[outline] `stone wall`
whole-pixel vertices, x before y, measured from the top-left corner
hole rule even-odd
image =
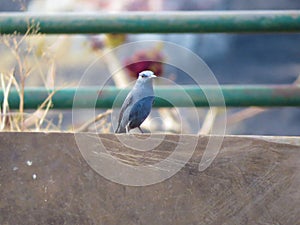
[[[209,137],[188,136],[184,145],[189,148],[189,143],[194,141],[198,143],[191,159],[178,173],[163,182],[143,187],[126,186],[112,182],[95,172],[84,159],[75,142],[74,134],[68,133],[0,133],[0,224],[159,224],[297,224],[300,220],[300,169],[300,155],[299,138],[295,138],[291,141],[274,142],[275,138],[271,138],[264,140],[248,137],[239,137],[229,136],[224,139],[221,150],[214,161],[206,170],[199,172],[198,166]],[[172,135],[162,136],[157,134],[154,138],[160,138],[164,141],[154,149],[151,154],[139,151],[135,154],[129,154],[129,149],[123,146],[113,134],[100,135],[101,140],[111,154],[123,160],[127,158],[130,164],[147,164],[159,161],[171,154],[170,150],[174,144],[180,144],[180,136]],[[133,136],[125,136],[127,140]]]

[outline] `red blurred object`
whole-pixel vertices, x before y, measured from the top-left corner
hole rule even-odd
[[[160,50],[155,49],[153,50],[144,50],[136,52],[131,58],[125,60],[125,67],[129,73],[131,77],[137,78],[139,73],[145,70],[149,70],[153,71],[155,75],[160,76],[162,75],[163,71],[163,65],[164,57]]]

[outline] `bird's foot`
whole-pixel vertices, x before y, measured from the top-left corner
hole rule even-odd
[[[138,128],[142,134],[144,133],[142,129],[139,127]]]
[[[125,127],[126,131],[127,136],[128,135],[132,135],[130,132],[129,125],[128,125]]]

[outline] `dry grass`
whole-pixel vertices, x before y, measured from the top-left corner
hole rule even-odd
[[[55,84],[56,76],[56,66],[55,53],[52,49],[52,44],[42,47],[37,44],[37,40],[43,39],[45,35],[39,34],[39,26],[31,22],[25,35],[20,35],[16,33],[9,35],[4,35],[0,36],[0,45],[5,47],[5,53],[1,56],[5,58],[7,53],[11,57],[13,64],[9,63],[5,66],[10,68],[0,71],[0,83],[3,94],[3,100],[0,106],[0,131],[62,131],[63,113],[60,111],[53,112],[51,108],[53,104],[52,99],[53,95],[60,89],[71,85],[75,82],[68,82],[68,85],[64,85],[58,89]],[[44,86],[48,91],[48,96],[40,106],[35,111],[26,111],[24,106],[25,102],[25,87],[32,81],[37,79],[41,80]],[[110,110],[93,118],[82,125],[79,125],[78,131],[90,131],[95,123],[95,129],[107,134],[110,130],[110,123],[106,120],[111,111]],[[17,110],[10,109],[10,103],[9,96],[11,90],[16,90],[19,98],[19,105]],[[56,123],[53,122],[55,116]],[[29,77],[31,81],[27,82]],[[45,65],[47,66],[46,72]]]
[[[52,97],[55,93],[55,91],[49,91],[49,95],[41,105],[32,113],[25,113],[24,100],[24,92],[26,84],[26,80],[31,76],[33,72],[39,69],[39,63],[31,64],[31,58],[36,57],[35,53],[36,49],[32,42],[29,34],[38,36],[39,26],[30,22],[26,34],[21,36],[16,33],[9,35],[1,35],[1,43],[4,44],[12,55],[15,63],[9,72],[0,72],[1,87],[3,91],[3,101],[0,113],[0,130],[13,131],[20,131],[33,130],[40,131],[43,127],[47,130],[51,127],[59,127],[61,124],[53,125],[46,117],[52,105]],[[54,89],[55,71],[55,63],[53,61],[44,80],[45,87],[49,90]],[[12,88],[17,91],[19,98],[19,105],[18,110],[11,110],[9,106],[9,95]],[[47,59],[48,59],[47,53],[42,56]],[[60,123],[62,119],[59,119]]]

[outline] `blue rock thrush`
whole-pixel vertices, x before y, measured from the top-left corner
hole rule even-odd
[[[118,123],[117,129],[116,129],[115,133],[129,133],[130,129],[138,128],[143,134],[143,132],[140,126],[150,113],[152,108],[152,106],[154,99],[154,93],[153,88],[152,79],[156,77],[152,71],[144,71],[140,73],[139,72],[139,76],[133,88],[129,93],[126,98],[121,108]]]

